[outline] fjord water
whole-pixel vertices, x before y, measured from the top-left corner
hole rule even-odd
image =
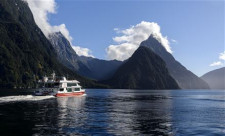
[[[42,96],[36,97],[23,92],[20,96],[17,92],[17,96],[8,96],[0,97],[0,134],[3,135],[96,135],[151,135],[174,135],[178,136],[189,135],[213,135],[225,135],[225,90],[106,90],[88,89],[86,92],[87,96],[58,98]]]

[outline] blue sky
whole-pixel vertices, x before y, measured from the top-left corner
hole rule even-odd
[[[162,35],[167,37],[173,52],[173,56],[187,68],[199,76],[211,70],[218,68],[223,66],[217,66],[211,67],[210,64],[219,60],[220,53],[224,52],[224,37],[224,1],[220,0],[210,1],[112,1],[114,0],[106,1],[91,1],[83,0],[85,1],[74,0],[76,1],[68,0],[56,0],[57,6],[57,13],[49,15],[49,20],[51,25],[58,25],[64,23],[69,31],[71,36],[73,37],[72,45],[77,45],[82,47],[89,48],[94,56],[101,59],[106,59],[106,48],[110,45],[115,43],[112,38],[120,35],[113,28],[118,28],[122,30],[130,28],[130,26],[138,24],[142,21],[155,22],[160,26]],[[172,42],[172,39],[176,40],[178,42]]]

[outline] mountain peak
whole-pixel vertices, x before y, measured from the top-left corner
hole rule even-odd
[[[85,86],[86,83],[90,84],[95,83],[87,79],[80,76],[71,70],[62,65],[56,58],[57,57],[52,45],[42,32],[35,22],[31,11],[27,3],[21,0],[0,0],[0,38],[0,55],[1,59],[0,68],[0,88],[5,87],[5,88],[20,87],[30,87],[35,86],[35,80],[41,79],[42,75],[48,74],[54,71],[60,76],[63,75],[70,75],[70,77],[75,78],[81,82]],[[60,35],[60,33],[57,34]]]
[[[165,63],[160,57],[148,48],[144,46],[140,46],[128,60],[121,65],[112,78],[107,81],[104,81],[115,88],[121,88],[140,89],[178,89],[179,87],[174,79],[170,76]]]
[[[154,33],[150,35],[147,40],[143,41],[141,44],[141,46],[150,46],[148,45],[152,46],[155,48],[162,48],[163,47],[165,52],[167,50],[165,48],[160,41],[159,38],[156,37],[158,37],[157,34]],[[148,44],[144,44],[147,42],[148,42]],[[156,47],[153,46],[158,46]]]
[[[59,40],[59,38],[62,39],[67,40],[69,42],[61,32],[60,31],[58,32],[54,32],[48,35],[48,37],[50,40],[55,39]]]
[[[85,76],[89,78],[98,80],[107,78],[113,74],[115,70],[119,67],[122,62],[118,61],[112,61],[100,60],[95,58],[82,56],[78,56],[75,51],[72,47],[70,43],[64,36],[61,32],[56,32],[49,35],[49,39],[52,44],[60,62],[67,67],[72,70],[75,71],[81,75]]]
[[[209,87],[206,82],[205,82],[190,71],[188,70],[182,65],[177,61],[175,59],[164,47],[161,42],[158,41],[154,34],[151,34],[148,39],[142,42],[140,46],[144,46],[147,47],[152,50],[152,51],[158,55],[166,62],[167,66],[168,69],[171,75],[177,82],[181,88],[186,89],[202,89],[209,88]]]
[[[78,69],[78,67],[76,63],[74,63],[78,60],[78,56],[72,47],[70,43],[66,38],[61,32],[56,32],[49,35],[49,40],[54,48],[54,49],[57,54],[58,58],[61,62],[62,63],[71,69]],[[69,62],[71,61],[75,62],[72,64]]]

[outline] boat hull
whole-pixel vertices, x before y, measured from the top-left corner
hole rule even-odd
[[[55,97],[70,97],[84,95],[85,93],[85,91],[80,91],[82,92],[76,92],[62,93],[57,93],[56,92]]]

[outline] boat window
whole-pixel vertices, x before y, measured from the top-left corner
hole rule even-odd
[[[60,91],[64,91],[64,88],[60,88]]]
[[[67,86],[77,86],[77,83],[67,83]]]
[[[80,88],[75,88],[75,91],[80,91]]]
[[[67,88],[67,92],[72,92],[72,88]]]

